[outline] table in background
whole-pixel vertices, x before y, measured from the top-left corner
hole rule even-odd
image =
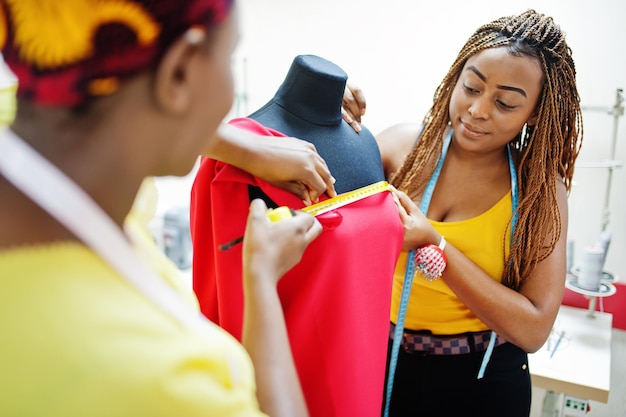
[[[612,314],[599,312],[589,316],[587,309],[565,306],[561,306],[550,337],[546,343],[539,351],[529,355],[529,364],[533,386],[545,389],[549,394],[553,392],[562,393],[584,399],[607,403],[610,391]],[[561,332],[565,332],[563,338],[551,358],[551,354]]]

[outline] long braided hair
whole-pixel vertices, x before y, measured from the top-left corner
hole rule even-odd
[[[563,181],[569,195],[571,189],[574,165],[582,144],[582,117],[575,77],[576,73],[571,51],[565,40],[565,34],[551,17],[529,10],[519,15],[503,17],[480,27],[468,40],[459,53],[456,60],[434,94],[433,105],[424,118],[424,130],[419,140],[400,168],[390,178],[391,183],[414,198],[422,195],[429,177],[440,157],[444,133],[449,121],[449,107],[454,87],[467,60],[477,53],[488,48],[505,47],[512,55],[530,57],[538,60],[543,70],[543,88],[537,106],[537,123],[533,126],[525,125],[509,145],[518,162],[519,203],[509,259],[505,260],[505,269],[502,283],[517,291],[538,263],[550,255],[560,237],[561,221],[557,200],[556,181]]]

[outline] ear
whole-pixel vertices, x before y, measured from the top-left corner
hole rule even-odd
[[[203,29],[192,27],[182,36],[177,39],[167,50],[156,68],[154,79],[154,94],[156,103],[158,107],[166,111],[178,114],[185,112],[191,106],[193,89],[191,83],[191,67],[194,57],[203,44],[206,34]]]
[[[527,121],[526,124],[529,126],[534,126],[537,122],[538,117],[538,113],[536,110],[530,117]]]

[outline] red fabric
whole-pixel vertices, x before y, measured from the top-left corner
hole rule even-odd
[[[317,217],[325,228],[320,237],[309,246],[302,259],[279,283],[279,292],[282,302],[295,361],[310,412],[313,417],[353,416],[366,417],[380,417],[383,394],[392,279],[396,260],[402,245],[402,228],[391,193],[382,192]],[[234,167],[206,158],[202,163],[192,188],[191,227],[194,246],[193,283],[203,313],[240,340],[242,320],[241,244],[226,251],[219,251],[217,247],[243,234],[249,206],[248,184],[257,185],[276,203],[298,209],[303,207],[302,201],[291,194],[269,185]],[[235,119],[232,124],[265,135],[284,136],[278,132],[265,128],[251,119]]]

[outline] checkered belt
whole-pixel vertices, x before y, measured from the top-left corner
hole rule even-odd
[[[406,352],[411,352],[434,355],[452,355],[465,354],[473,352],[481,352],[487,349],[491,335],[491,331],[485,331],[481,332],[469,333],[459,335],[447,336],[440,336],[423,333],[422,334],[405,332],[403,335],[402,346]],[[503,337],[497,336],[495,347],[506,342]],[[389,336],[392,340],[394,336],[395,325],[391,323]]]

